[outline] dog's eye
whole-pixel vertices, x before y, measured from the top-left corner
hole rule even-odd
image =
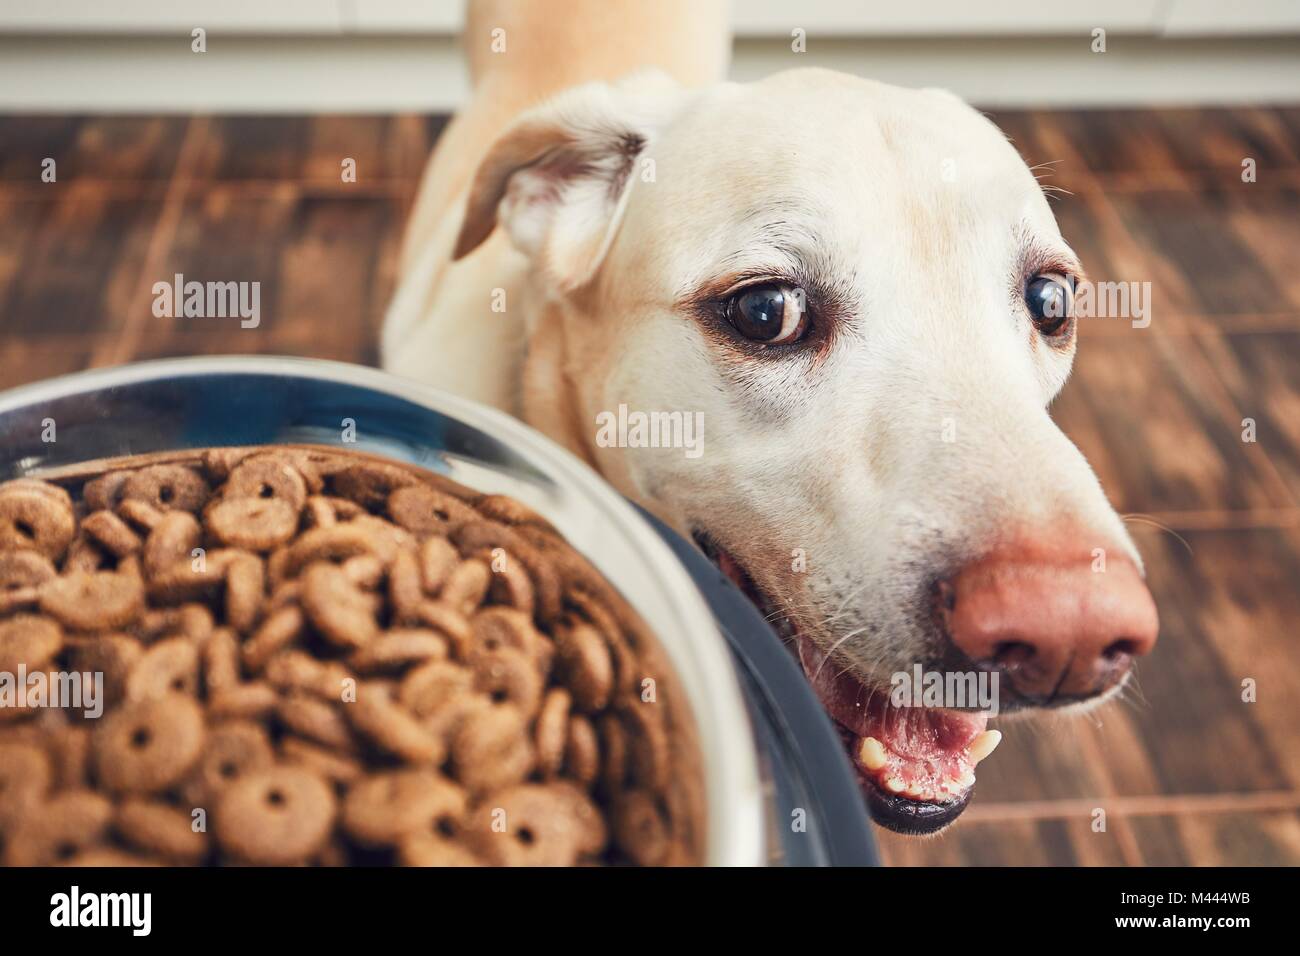
[[[1066,329],[1073,313],[1073,288],[1071,280],[1056,274],[1036,275],[1027,285],[1025,297],[1031,318],[1039,332],[1046,336],[1055,336]]]
[[[766,344],[785,344],[795,341],[803,335],[807,327],[804,299],[801,291],[787,285],[765,284],[750,287],[735,294],[727,302],[728,321],[745,338]]]

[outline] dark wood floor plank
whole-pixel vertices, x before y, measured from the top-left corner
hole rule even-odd
[[[1241,442],[1241,454],[1256,459],[1258,470],[1279,474],[1290,491],[1293,504],[1300,505],[1300,333],[1279,332],[1247,335],[1206,334],[1197,338],[1197,345],[1227,391],[1235,424],[1249,418],[1254,420],[1256,442]],[[1241,428],[1236,434],[1240,442]]]
[[[138,184],[142,187],[164,182],[173,170],[187,121],[184,117],[146,117],[124,116],[74,117],[21,115],[0,117],[0,183],[49,187],[40,179],[43,159],[54,158],[57,182],[66,184],[99,181],[119,181]]]
[[[28,336],[38,341],[42,336],[75,333],[93,337],[114,327],[123,310],[132,307],[129,293],[161,208],[158,200],[126,200],[105,198],[94,183],[68,183],[53,198],[36,201],[0,200],[7,223],[18,223],[22,231],[6,225],[0,245],[4,259],[14,264],[2,267],[13,276],[0,309],[0,334],[6,338]]]
[[[143,338],[138,358],[153,358],[177,355],[247,353],[312,355],[369,364],[377,360],[376,343],[384,305],[390,292],[380,277],[392,275],[379,260],[396,252],[388,238],[400,229],[402,211],[397,200],[301,197],[295,187],[287,186],[273,197],[249,200],[232,193],[208,194],[188,201],[160,280],[165,282],[178,271],[188,280],[259,283],[260,323],[257,328],[243,328],[238,318],[150,318],[150,325],[158,331]]]
[[[1092,336],[1085,326],[1073,376],[1053,406],[1053,416],[1091,462],[1113,504],[1123,513],[1290,507],[1296,502],[1271,469],[1260,468],[1257,453],[1240,441],[1240,418],[1220,389],[1206,389],[1205,378],[1213,373],[1191,339],[1156,335],[1149,329],[1133,329],[1111,336]]]

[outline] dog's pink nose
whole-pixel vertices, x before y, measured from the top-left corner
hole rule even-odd
[[[1124,678],[1134,657],[1151,652],[1157,638],[1158,620],[1155,604],[1136,566],[1127,557],[1110,556],[1104,564],[1091,557],[1018,551],[991,554],[967,566],[941,586],[950,637],[959,650],[976,663],[995,667],[1007,676],[1018,696],[1035,703],[1085,698],[1104,692]]]

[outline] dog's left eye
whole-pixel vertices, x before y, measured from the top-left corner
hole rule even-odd
[[[1066,329],[1073,313],[1073,285],[1071,281],[1057,274],[1043,274],[1034,277],[1026,286],[1025,299],[1032,320],[1040,333],[1048,337],[1057,335]]]
[[[765,344],[785,344],[795,341],[805,333],[807,325],[803,292],[788,285],[764,284],[749,287],[733,295],[727,302],[727,318],[731,325],[745,338]]]

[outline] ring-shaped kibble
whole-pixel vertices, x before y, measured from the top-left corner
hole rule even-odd
[[[264,500],[278,499],[289,507],[296,518],[306,502],[308,491],[306,480],[295,465],[288,459],[272,453],[256,455],[245,459],[232,469],[222,488],[222,496],[226,499],[242,498]]]
[[[594,855],[605,839],[599,812],[586,798],[573,789],[547,784],[520,784],[489,793],[474,806],[464,837],[476,852],[493,865],[557,867],[576,865],[584,855]]]
[[[110,791],[125,793],[153,793],[170,787],[186,775],[202,752],[205,736],[204,718],[199,705],[192,697],[180,694],[170,694],[166,696],[126,702],[117,709],[104,715],[92,738],[95,775],[101,786]]]
[[[0,494],[0,549],[33,550],[53,560],[58,560],[65,553],[76,532],[75,516],[71,507],[49,495],[29,488],[17,488]]]
[[[36,587],[56,577],[58,572],[52,561],[42,553],[30,550],[0,551],[0,595],[6,591]]]
[[[612,831],[615,844],[636,864],[642,866],[656,866],[662,864],[672,849],[672,836],[670,828],[652,792],[637,789],[621,792],[615,796]]]
[[[360,758],[345,754],[295,736],[290,735],[282,738],[279,745],[282,758],[292,764],[300,765],[331,783],[345,786],[368,777],[369,771]]]
[[[416,478],[406,469],[377,462],[359,462],[349,465],[331,476],[329,480],[334,494],[353,501],[369,511],[376,512],[383,507],[386,500],[395,489],[416,484]]]
[[[299,514],[288,501],[280,498],[240,497],[227,497],[212,503],[205,512],[205,525],[209,533],[219,542],[230,547],[259,552],[268,552],[291,540],[298,529]]]
[[[444,535],[461,524],[479,519],[478,513],[459,499],[424,484],[412,484],[395,489],[387,498],[386,507],[388,516],[400,526],[418,535],[432,534]]]
[[[237,638],[229,628],[222,627],[214,630],[210,637],[202,643],[201,658],[201,665],[204,688],[208,695],[225,688],[235,685],[240,680],[240,646]]]
[[[467,798],[463,789],[434,770],[410,768],[373,774],[350,789],[343,807],[342,824],[349,836],[366,846],[394,846],[406,836],[421,833],[452,838],[460,827],[466,810]]]
[[[419,550],[419,563],[422,587],[428,594],[436,594],[461,560],[459,553],[453,544],[445,538],[434,536],[426,539],[421,543]]]
[[[63,633],[58,623],[47,617],[25,614],[21,614],[6,620],[0,620],[0,673],[16,674],[21,664],[33,670],[47,663],[63,648]]]
[[[643,701],[639,699],[629,699],[621,704],[618,713],[628,731],[628,747],[633,777],[639,785],[652,790],[661,790],[668,785],[672,762],[671,746],[667,729],[664,723],[663,706],[656,701]]]
[[[241,634],[250,632],[259,618],[265,599],[265,575],[263,561],[252,553],[239,551],[233,554],[225,567],[225,619],[230,627]]]
[[[442,660],[448,657],[448,641],[430,629],[416,628],[388,629],[348,657],[348,663],[357,672],[367,674],[390,672],[402,672],[412,665],[417,665],[433,660]]]
[[[248,720],[228,720],[215,724],[210,728],[201,753],[183,786],[184,796],[195,806],[210,809],[218,794],[244,776],[271,767],[275,762],[275,754],[266,729],[259,723]]]
[[[594,713],[604,710],[609,704],[614,688],[615,675],[613,661],[607,644],[595,629],[582,622],[574,622],[559,631],[556,638],[556,662],[560,679],[573,695],[575,707],[583,712]]]
[[[347,720],[339,712],[339,707],[347,706],[350,712],[356,704],[337,705],[303,693],[291,693],[279,698],[276,708],[276,713],[280,723],[293,732],[326,746],[342,750],[355,750],[356,742]]]
[[[160,697],[174,693],[195,696],[199,689],[199,647],[184,636],[162,640],[148,648],[131,668],[126,680],[126,696],[129,701]]]
[[[131,473],[127,470],[114,469],[85,482],[82,489],[82,499],[90,510],[116,509],[121,501],[122,490]]]
[[[439,602],[468,616],[481,606],[486,596],[491,583],[492,572],[486,563],[477,559],[469,559],[464,561],[455,568],[444,583],[438,594]]]
[[[202,534],[201,526],[194,516],[184,511],[166,512],[150,531],[144,542],[143,557],[146,572],[153,575],[178,563],[191,561],[194,549],[199,545]]]
[[[344,708],[353,727],[366,739],[381,751],[407,763],[421,765],[436,765],[442,763],[446,755],[446,746],[442,738],[396,701],[385,688],[372,683],[360,686],[355,701]]]
[[[308,530],[292,543],[284,560],[283,573],[289,577],[296,576],[307,566],[320,562],[341,562],[359,555],[376,554],[383,545],[371,532],[353,522]]]
[[[508,648],[520,651],[536,661],[540,670],[549,672],[550,660],[554,653],[554,646],[536,630],[528,613],[515,608],[494,606],[482,608],[476,612],[471,620],[472,640],[468,653],[469,657]]]
[[[184,810],[155,799],[132,797],[122,801],[114,813],[113,828],[124,840],[138,851],[159,856],[173,862],[191,864],[199,862],[208,852],[209,845],[206,831],[194,829],[192,815]]]
[[[117,571],[93,572],[76,572],[50,581],[41,587],[40,606],[43,612],[57,619],[66,627],[79,630],[104,630],[121,628],[135,621],[144,609],[144,584],[136,569],[121,565]]]
[[[210,489],[206,480],[194,470],[183,465],[160,464],[143,468],[131,474],[122,486],[121,493],[123,499],[141,501],[162,511],[180,511],[196,513],[206,504],[210,495]]]
[[[87,849],[96,846],[104,837],[113,813],[112,803],[101,794],[84,790],[60,792],[42,803],[38,812],[25,816],[22,827],[15,827],[7,839],[4,850],[4,865],[21,867],[48,866],[68,862]]]
[[[425,719],[461,699],[474,694],[474,676],[470,670],[458,664],[443,660],[435,660],[413,669],[406,674],[399,685],[398,698],[400,703],[418,717]]]
[[[552,527],[542,516],[518,500],[502,495],[487,495],[477,500],[474,506],[479,515],[509,526],[518,525],[535,525],[549,531]]]
[[[524,613],[531,619],[534,613],[535,599],[532,580],[523,564],[501,548],[497,550],[479,555],[480,559],[487,559],[493,571],[489,592],[489,600],[491,604],[513,608]]]
[[[457,779],[471,791],[482,792],[512,785],[525,779],[534,768],[535,756],[532,743],[527,734],[528,720],[515,708],[507,704],[477,707],[467,712],[452,734],[451,753]]]
[[[69,655],[69,661],[74,670],[103,676],[98,685],[103,705],[107,708],[115,706],[126,694],[127,679],[131,670],[145,652],[144,645],[138,640],[128,635],[110,633],[97,635],[91,640],[75,645]]]
[[[4,832],[7,824],[11,826],[30,812],[35,812],[41,799],[45,795],[53,780],[53,770],[47,753],[35,744],[19,741],[0,740],[0,833]]]
[[[414,623],[418,618],[418,609],[425,597],[422,585],[419,560],[416,554],[406,549],[401,549],[395,555],[388,572],[387,587],[388,599],[392,609],[392,618],[395,623],[401,625]]]
[[[251,673],[258,673],[278,654],[298,641],[303,632],[305,620],[301,608],[295,604],[288,604],[267,615],[251,637],[242,644],[240,651],[244,664]]]
[[[99,510],[88,515],[82,520],[81,527],[83,532],[99,546],[117,558],[122,558],[140,551],[142,544],[140,536],[133,530],[114,512],[107,510]]]
[[[437,868],[482,866],[483,862],[467,847],[457,841],[433,834],[413,833],[403,838],[398,845],[397,854],[398,862],[404,867],[428,867]]]
[[[538,771],[545,777],[558,775],[563,765],[569,726],[569,714],[572,696],[562,688],[553,688],[546,693],[535,723],[535,738]]]
[[[599,739],[596,731],[590,720],[581,715],[575,714],[569,717],[564,755],[564,768],[572,778],[585,785],[589,786],[598,779],[601,769],[601,756]]]
[[[304,650],[289,648],[271,656],[265,667],[265,676],[268,682],[282,692],[300,691],[325,701],[341,701],[345,692],[354,686],[355,676],[345,665],[335,660],[324,661]]]
[[[361,647],[373,639],[379,631],[374,606],[368,595],[351,583],[341,568],[327,563],[319,562],[309,567],[303,576],[302,601],[303,611],[313,627],[328,641],[342,647]]]
[[[328,843],[337,810],[335,795],[329,785],[317,775],[299,766],[279,765],[245,775],[223,790],[218,799],[214,817],[215,836],[222,850],[238,861],[262,865],[285,866],[304,862]]]
[[[40,479],[32,478],[19,478],[10,480],[0,484],[0,495],[12,492],[30,492],[39,494],[67,508],[73,508],[73,501],[71,495],[62,487]]]
[[[536,713],[541,703],[543,688],[543,678],[527,654],[512,648],[502,648],[495,651],[476,655],[470,664],[475,674],[475,688],[488,695],[494,704],[509,704],[530,719]]]

